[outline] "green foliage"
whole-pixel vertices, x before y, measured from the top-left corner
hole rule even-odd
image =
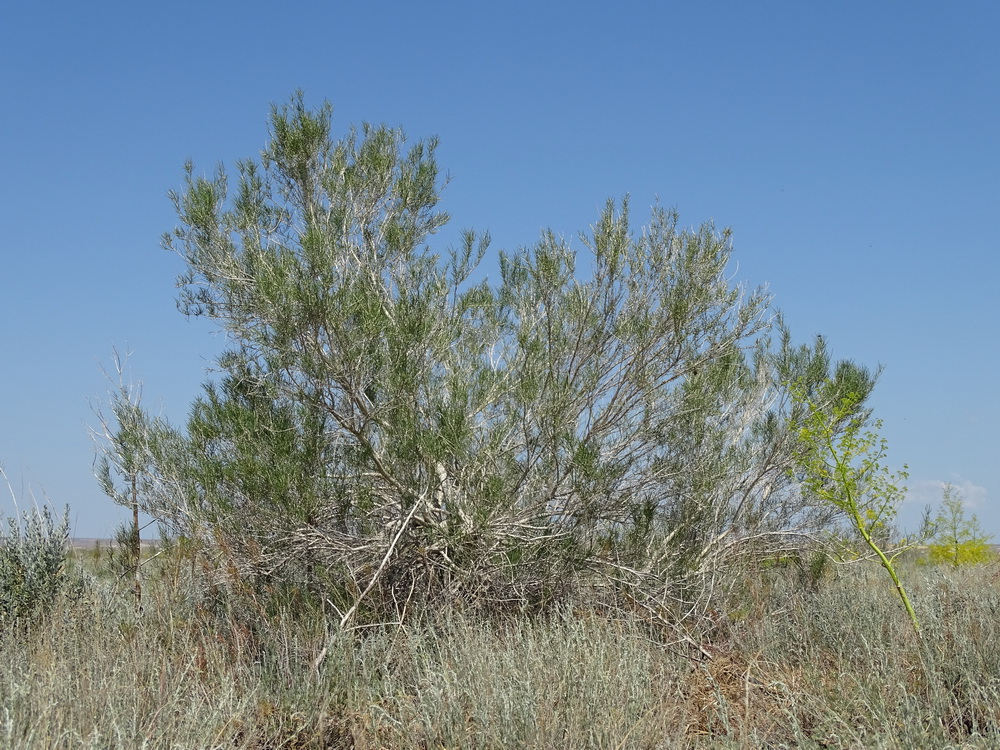
[[[887,452],[887,442],[876,433],[882,428],[882,420],[876,420],[872,429],[865,429],[865,414],[860,412],[857,395],[852,393],[837,397],[832,386],[823,393],[824,399],[815,402],[804,395],[798,396],[809,409],[800,431],[803,449],[799,465],[807,492],[838,509],[861,536],[887,541],[900,503],[906,490],[901,484],[907,477],[905,469],[893,474],[882,463]]]
[[[994,559],[995,555],[990,545],[990,536],[984,533],[975,514],[967,516],[961,492],[951,484],[945,484],[941,508],[934,522],[934,534],[928,546],[929,557],[931,562],[955,566],[985,563]]]
[[[48,505],[23,512],[21,518],[7,518],[7,530],[0,529],[0,624],[28,621],[47,610],[68,582],[67,563],[69,532],[69,514],[68,507],[59,521],[55,519]]]
[[[132,513],[131,527],[121,526],[116,530],[115,553],[110,559],[112,570],[121,577],[131,577],[137,606],[141,604],[142,588],[140,576],[141,540],[139,495],[141,491],[146,491],[154,479],[153,469],[156,459],[152,452],[156,444],[154,433],[163,429],[158,420],[149,418],[141,407],[141,385],[126,381],[124,361],[115,350],[114,357],[117,381],[111,400],[111,417],[107,417],[99,408],[95,410],[100,420],[102,430],[99,436],[99,452],[95,462],[95,473],[104,492],[117,503],[130,509]]]
[[[137,542],[133,528],[128,524],[121,524],[115,528],[113,540],[107,551],[106,570],[118,581],[135,582],[141,563],[141,541]]]
[[[498,253],[498,278],[486,279],[477,266],[489,249],[489,237],[465,231],[458,246],[436,254],[428,243],[449,218],[437,208],[441,187],[433,140],[410,143],[400,130],[368,125],[334,141],[329,105],[309,111],[301,94],[271,112],[271,138],[259,161],[240,161],[233,185],[224,169],[202,178],[187,164],[185,187],[172,196],[181,223],[163,242],[186,261],[179,300],[182,311],[217,319],[232,345],[219,362],[221,380],[207,384],[182,428],[131,411],[135,399],[120,393],[125,442],[108,432],[113,459],[104,484],[120,503],[133,498],[167,529],[214,551],[217,577],[234,590],[261,591],[286,583],[338,608],[345,623],[354,617],[404,618],[416,601],[442,597],[521,610],[548,606],[582,580],[600,579],[645,603],[684,600],[687,613],[729,565],[790,551],[828,522],[826,508],[802,503],[790,475],[798,445],[796,405],[784,383],[794,381],[814,389],[828,379],[866,399],[874,380],[850,362],[831,363],[823,341],[797,348],[764,292],[730,284],[731,235],[710,225],[684,230],[675,211],[654,207],[645,227],[634,229],[628,201],[609,201],[578,249],[547,231],[533,247]]]
[[[872,429],[866,429],[867,415],[861,410],[858,395],[851,392],[840,394],[836,382],[830,381],[819,390],[818,398],[810,398],[799,384],[792,388],[797,401],[808,409],[799,432],[801,447],[797,469],[802,481],[803,492],[837,510],[849,528],[877,558],[892,580],[915,629],[919,632],[918,620],[893,562],[908,547],[904,542],[896,551],[890,551],[892,523],[906,490],[901,484],[907,477],[905,469],[892,474],[883,463],[887,450],[887,442],[877,434],[883,422],[876,420]]]

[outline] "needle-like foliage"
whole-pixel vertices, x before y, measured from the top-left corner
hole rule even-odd
[[[548,232],[532,247],[497,254],[493,279],[480,270],[490,239],[467,231],[458,246],[434,253],[428,244],[448,218],[438,207],[441,184],[433,140],[409,143],[401,131],[369,124],[338,141],[331,137],[331,107],[309,110],[300,95],[271,112],[271,139],[260,160],[239,162],[234,185],[221,167],[212,177],[197,176],[189,163],[185,188],[172,196],[181,223],[163,242],[188,264],[180,283],[183,311],[216,319],[233,344],[220,361],[222,377],[195,402],[185,430],[152,421],[144,509],[176,531],[217,550],[220,571],[255,589],[289,580],[339,608],[344,624],[360,615],[404,619],[415,602],[443,597],[476,606],[534,609],[554,601],[582,581],[601,581],[654,616],[699,605],[731,566],[791,548],[824,523],[824,509],[804,505],[788,476],[794,453],[796,408],[783,384],[792,380],[816,384],[839,372],[855,376],[865,397],[873,384],[848,362],[832,367],[823,342],[795,348],[763,291],[730,283],[731,235],[710,225],[683,230],[676,212],[655,206],[645,226],[634,228],[628,202],[609,202],[577,247]]]

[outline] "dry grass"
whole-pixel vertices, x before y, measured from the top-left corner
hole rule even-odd
[[[847,569],[810,592],[793,570],[767,570],[709,623],[686,634],[700,649],[631,618],[613,619],[586,611],[497,623],[441,614],[406,627],[333,632],[334,616],[201,607],[184,593],[190,588],[171,574],[147,583],[143,613],[136,613],[128,593],[106,580],[91,580],[80,597],[62,601],[44,622],[0,634],[0,747],[71,748],[554,748],[843,748],[994,747],[1000,744],[1000,643],[992,635],[1000,608],[1000,592],[995,567],[956,570],[914,567],[906,572],[925,634],[918,641],[892,593],[875,570]]]

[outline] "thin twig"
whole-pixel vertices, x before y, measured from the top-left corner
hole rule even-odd
[[[352,606],[342,618],[340,623],[341,629],[352,618],[364,597],[372,590],[384,571],[400,539],[410,523],[422,502],[414,502],[409,512],[403,521],[387,550],[378,568],[375,572],[367,586],[359,595]]]

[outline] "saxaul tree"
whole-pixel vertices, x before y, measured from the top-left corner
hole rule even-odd
[[[110,401],[110,414],[106,414],[99,406],[94,409],[101,426],[93,435],[100,449],[95,461],[95,474],[104,492],[117,503],[129,509],[132,515],[131,526],[123,525],[118,529],[113,554],[123,577],[131,578],[137,608],[141,606],[142,584],[140,575],[141,545],[139,490],[151,461],[148,451],[151,444],[148,417],[141,407],[141,385],[126,379],[125,360],[116,350],[113,354],[114,377],[105,371],[105,375],[114,385]]]
[[[178,534],[200,538],[226,560],[217,569],[245,582],[297,581],[340,609],[343,624],[360,616],[404,618],[416,603],[442,597],[490,607],[540,608],[584,581],[602,581],[653,611],[669,601],[692,605],[732,564],[794,545],[824,522],[823,508],[807,507],[788,479],[800,410],[784,383],[829,381],[833,370],[850,375],[852,391],[866,396],[874,381],[850,363],[832,364],[822,341],[795,348],[762,290],[730,284],[731,235],[708,226],[683,230],[675,212],[658,207],[637,231],[627,201],[609,202],[578,246],[546,232],[533,247],[497,254],[498,277],[491,280],[479,269],[490,238],[465,231],[458,246],[435,252],[428,245],[449,218],[438,208],[441,184],[433,140],[409,142],[401,131],[369,124],[339,140],[332,138],[330,105],[310,111],[301,94],[271,112],[269,142],[259,161],[239,162],[235,181],[221,168],[206,178],[187,165],[185,188],[172,195],[180,225],[163,240],[188,266],[180,281],[182,311],[216,320],[233,344],[220,361],[221,381],[207,384],[183,429],[156,424],[143,508]]]

